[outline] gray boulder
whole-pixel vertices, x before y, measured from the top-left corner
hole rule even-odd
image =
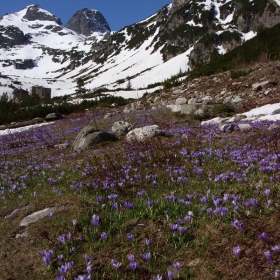
[[[176,113],[177,112],[181,112],[182,106],[180,105],[167,105],[166,107],[170,109],[172,112]]]
[[[251,130],[252,128],[250,124],[238,124],[238,127],[239,131],[244,132]]]
[[[102,131],[90,125],[81,130],[75,139],[73,145],[73,149],[76,151],[84,150],[93,145],[96,144],[103,142],[110,141],[115,141],[119,139],[114,135],[113,134]]]
[[[136,128],[132,130],[127,134],[126,139],[129,141],[134,141],[132,140],[141,141],[145,141],[145,140],[153,137],[159,135],[163,135],[163,131],[160,129],[158,125],[150,125],[152,126],[147,126],[139,128]]]
[[[263,81],[265,82],[257,83],[256,83],[252,85],[252,89],[253,91],[257,91],[261,90],[265,88],[269,85],[269,81]]]
[[[242,102],[242,99],[238,96],[235,97],[234,96],[230,102],[233,103],[238,103]]]
[[[186,98],[183,97],[181,98],[176,99],[175,104],[176,105],[182,105],[187,103],[187,102]]]
[[[118,121],[113,124],[112,130],[113,134],[117,135],[115,136],[120,136],[125,134],[132,130],[133,128],[134,127],[130,124],[124,121]]]
[[[241,124],[227,123],[223,123],[225,124],[220,124],[219,128],[221,132],[231,132],[236,131],[245,132],[251,130],[252,128],[250,124]]]
[[[58,144],[53,147],[60,149],[65,149],[69,147],[69,143],[61,143],[63,144]]]
[[[20,227],[24,227],[30,225],[28,224],[34,223],[47,216],[57,211],[58,209],[55,207],[50,207],[52,208],[47,208],[43,210],[33,213],[23,219],[20,223]]]
[[[225,133],[228,132],[232,132],[236,130],[238,130],[238,126],[236,124],[230,123],[226,123],[224,124],[220,124],[219,127],[220,131]]]
[[[59,114],[55,113],[51,113],[49,114],[45,117],[46,122],[47,121],[52,121],[57,120],[63,117]]]

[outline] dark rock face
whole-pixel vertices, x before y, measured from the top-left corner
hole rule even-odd
[[[61,20],[56,17],[40,8],[41,7],[37,5],[33,5],[28,8],[26,13],[24,17],[22,17],[26,19],[29,21],[41,20],[42,21],[53,21],[60,25],[62,24]]]
[[[15,61],[14,64],[14,68],[17,69],[25,70],[27,69],[31,69],[35,67],[35,65],[33,61],[34,60],[28,59],[26,59],[22,61]]]
[[[9,26],[5,27],[0,25],[0,45],[1,49],[3,46],[4,48],[8,47],[12,47],[16,45],[21,45],[25,43],[26,41],[26,37],[22,31],[18,28],[14,26]]]
[[[86,36],[90,36],[93,32],[98,32],[105,33],[111,31],[109,25],[104,17],[99,11],[95,10],[90,10],[86,8],[82,9],[73,15],[73,16],[65,26],[66,27],[78,33]]]

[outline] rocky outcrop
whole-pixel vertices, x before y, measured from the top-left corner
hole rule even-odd
[[[53,21],[60,25],[62,24],[61,20],[50,13],[44,10],[38,5],[34,4],[36,5],[33,5],[29,6],[24,17],[23,18],[28,20],[29,21],[34,21],[38,20],[43,21]]]
[[[22,45],[26,43],[27,38],[21,30],[17,27],[13,26],[9,26],[5,27],[1,25],[0,26],[0,48],[5,48],[9,47],[10,48],[16,45]]]
[[[250,31],[257,32],[259,28],[263,28],[264,27],[269,28],[279,23],[280,19],[280,7],[276,3],[272,3],[269,1],[261,1],[254,5],[247,5],[249,4],[240,5],[238,2],[235,6],[235,18],[237,29],[242,32],[246,33]]]
[[[14,68],[17,69],[23,70],[30,69],[34,68],[35,66],[34,61],[31,59],[24,59],[26,60],[15,61],[14,64]]]
[[[73,15],[73,16],[65,26],[66,27],[78,33],[86,36],[90,36],[93,32],[97,32],[104,33],[111,31],[109,25],[104,17],[99,11],[95,10],[90,10],[86,8],[82,9]]]

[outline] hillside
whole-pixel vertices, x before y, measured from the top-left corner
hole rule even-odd
[[[197,119],[190,119],[161,106],[153,109],[140,108],[124,113],[122,106],[117,109],[100,107],[70,115],[53,123],[20,132],[0,135],[0,182],[1,200],[0,223],[0,274],[3,279],[49,279],[242,279],[247,280],[258,279],[267,280],[279,277],[279,158],[279,122],[253,122],[244,120],[235,124],[248,124],[251,129],[244,131],[235,130],[224,132],[216,125],[200,125]],[[142,141],[130,141],[125,133],[112,142],[97,143],[85,150],[75,151],[72,146],[80,130],[89,125],[93,131],[100,130],[111,134],[115,122],[125,121],[137,128],[157,124],[161,132],[156,136]],[[198,82],[202,89],[208,87],[209,77]]]

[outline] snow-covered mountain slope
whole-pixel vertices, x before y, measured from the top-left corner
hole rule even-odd
[[[72,30],[68,29],[61,25],[60,20],[47,11],[41,8],[37,5],[31,5],[26,7],[22,10],[16,13],[6,15],[0,19],[0,71],[2,75],[0,79],[1,84],[0,91],[11,93],[14,87],[20,86],[25,89],[29,89],[33,85],[38,85],[48,87],[52,87],[54,95],[61,94],[65,94],[59,91],[69,84],[63,80],[52,80],[57,74],[51,73],[58,70],[66,64],[61,61],[54,60],[54,54],[58,53],[73,52],[74,48],[88,52],[90,49],[90,45],[86,43],[86,37],[78,34]],[[26,69],[15,69],[15,64],[22,63],[27,60],[32,60],[34,63],[34,67]],[[96,32],[94,36],[101,37],[104,35]],[[9,79],[3,78],[3,76],[8,76]]]
[[[260,28],[271,27],[280,22],[280,12],[279,1],[269,0],[242,0],[237,1],[229,0],[202,0],[198,1],[184,0],[175,0],[170,4],[165,6],[155,14],[142,21],[127,27],[117,32],[97,33],[89,37],[81,36],[71,30],[61,26],[57,18],[50,13],[35,5],[30,6],[17,13],[4,16],[0,21],[0,70],[2,77],[0,75],[0,93],[6,91],[11,92],[14,87],[28,88],[35,84],[52,88],[52,96],[75,93],[78,78],[82,79],[86,89],[91,91],[100,87],[109,90],[121,91],[124,96],[132,96],[132,91],[122,91],[128,86],[132,88],[135,97],[140,97],[144,92],[158,89],[159,84],[173,75],[184,72],[198,64],[207,63],[213,53],[225,53],[240,45],[245,41],[255,36]],[[15,68],[18,59],[35,61],[34,67],[23,70]],[[26,15],[30,9],[36,10],[40,17]],[[1,35],[8,42],[9,46],[1,44]],[[9,39],[14,42],[16,37],[21,44],[12,45]],[[12,25],[15,30],[7,30]]]

